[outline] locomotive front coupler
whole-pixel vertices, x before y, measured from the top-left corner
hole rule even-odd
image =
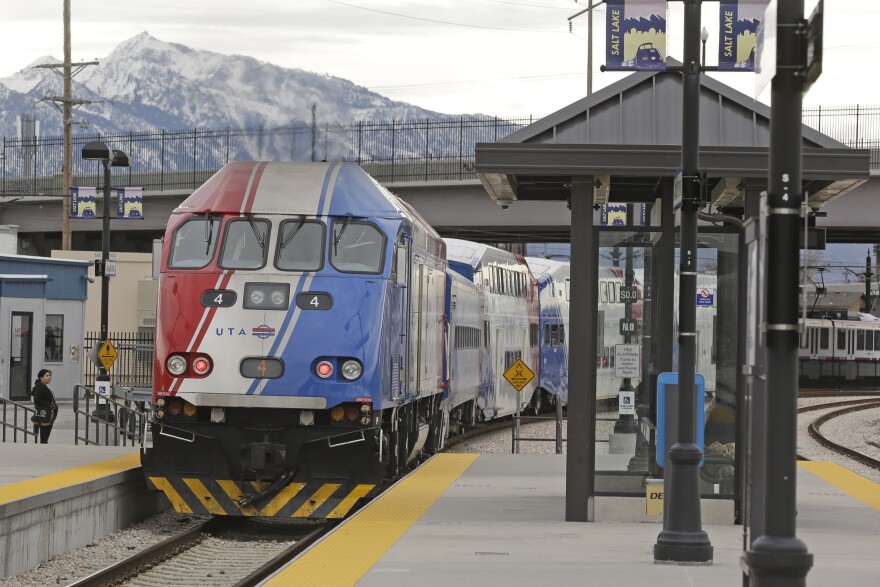
[[[240,444],[240,459],[242,470],[253,473],[257,480],[275,480],[282,476],[285,470],[289,468],[286,462],[287,447],[283,444],[271,442],[267,431],[261,442],[248,442]]]

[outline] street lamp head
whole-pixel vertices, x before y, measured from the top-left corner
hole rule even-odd
[[[709,37],[709,31],[705,28],[707,27],[703,26],[701,32],[700,36],[702,43],[706,43]]]
[[[124,152],[120,150],[116,149],[112,149],[112,161],[111,165],[115,167],[129,167],[130,163],[128,155]]]
[[[111,150],[107,145],[99,141],[94,141],[86,144],[82,149],[82,158],[86,160],[90,160],[111,161]]]

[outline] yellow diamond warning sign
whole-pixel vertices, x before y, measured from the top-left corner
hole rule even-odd
[[[118,354],[117,351],[111,341],[108,338],[103,344],[98,352],[98,358],[104,366],[108,372],[117,358]]]
[[[521,359],[517,359],[503,374],[504,378],[518,391],[520,391],[533,379],[535,375]]]

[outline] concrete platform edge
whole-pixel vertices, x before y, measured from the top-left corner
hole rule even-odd
[[[0,511],[0,578],[6,578],[35,567],[57,555],[82,547],[170,507],[163,494],[148,490],[140,468],[134,468],[80,484],[51,491],[1,505]]]

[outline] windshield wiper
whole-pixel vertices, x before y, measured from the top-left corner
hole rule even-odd
[[[254,233],[260,247],[262,250],[264,247],[264,241],[262,236],[260,235],[252,214],[248,214],[247,218],[252,229]]]
[[[205,255],[208,255],[211,245],[213,234],[213,220],[211,217],[210,211],[206,211],[205,216],[206,221],[205,236],[206,248]]]
[[[341,228],[334,238],[334,256],[338,254],[337,246],[341,239],[344,232],[351,221],[352,217],[350,216],[346,216],[345,220]]]
[[[305,222],[305,215],[300,215],[299,219],[297,224],[288,236],[285,237],[280,246],[281,249],[284,249],[294,237],[303,226]]]

